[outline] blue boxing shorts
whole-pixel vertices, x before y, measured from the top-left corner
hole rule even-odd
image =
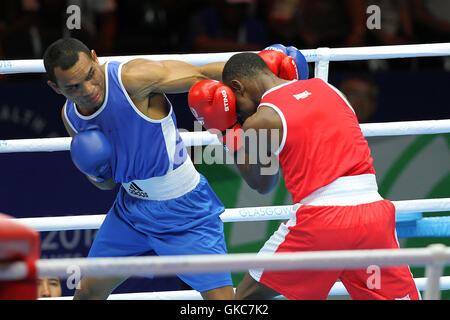
[[[152,251],[161,256],[172,255],[226,254],[227,250],[223,230],[223,223],[219,215],[226,210],[211,188],[205,177],[201,175],[199,183],[193,190],[178,198],[161,201],[139,199],[131,196],[121,187],[113,205],[96,235],[90,250],[88,257],[104,257],[143,256]],[[181,279],[194,289],[201,292],[225,286],[232,285],[231,272],[216,273],[177,274]]]

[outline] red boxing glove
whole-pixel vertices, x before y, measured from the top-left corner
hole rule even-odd
[[[235,97],[231,89],[220,82],[215,80],[202,80],[194,85],[190,90],[188,94],[188,103],[193,114],[196,118],[203,126],[207,130],[215,129],[220,131],[221,135],[218,136],[219,140],[227,151],[233,153],[237,151],[242,146],[241,135],[242,128],[237,121]]]
[[[271,71],[278,77],[286,80],[290,80],[299,79],[296,63],[294,59],[283,52],[272,48],[270,46],[257,54],[264,60]]]
[[[33,300],[37,299],[38,287],[36,262],[40,256],[40,236],[38,232],[15,221],[9,216],[0,213],[0,259],[2,263],[25,262],[27,266],[27,273],[22,280],[12,280],[0,281],[0,300]]]

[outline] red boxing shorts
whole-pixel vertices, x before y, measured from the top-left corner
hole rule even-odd
[[[395,207],[389,200],[379,200],[373,202],[355,205],[323,205],[301,205],[289,221],[281,224],[279,228],[264,245],[260,252],[265,254],[269,253],[332,250],[391,249],[399,249],[395,229]],[[266,271],[262,269],[254,269],[249,271],[250,275],[257,281],[271,288],[289,299],[304,300],[326,299],[332,286],[339,278],[353,299],[421,299],[408,266],[392,267],[371,266],[365,269],[331,270]]]

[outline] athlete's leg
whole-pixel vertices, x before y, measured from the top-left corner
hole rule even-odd
[[[105,300],[111,293],[114,289],[127,279],[127,277],[104,278],[100,278],[84,277],[79,284],[79,288],[75,292],[74,296],[74,300]]]
[[[287,222],[281,223],[278,229],[266,242],[259,252],[264,255],[291,252],[300,252],[326,250],[343,249],[338,246],[345,245],[345,241],[341,241],[343,232],[338,232],[332,210],[326,207],[303,206],[297,210]],[[252,299],[272,297],[277,293],[293,300],[319,300],[326,299],[331,288],[341,274],[341,270],[289,270],[284,271],[272,270],[265,270],[261,268],[250,270],[243,282],[239,284],[236,294],[238,299]]]
[[[128,203],[127,206],[122,205],[124,201],[124,192],[121,188],[113,205],[109,211],[103,223],[96,234],[94,241],[89,251],[88,258],[97,257],[117,257],[147,255],[151,248],[146,235],[134,229],[126,219],[127,215],[123,215],[124,207],[134,211],[139,210],[133,207],[133,203]],[[75,291],[74,299],[106,299],[114,289],[127,279],[127,277],[110,277],[106,278],[100,277],[85,277],[80,282],[79,289]]]
[[[371,266],[367,269],[351,270],[344,271],[340,277],[342,282],[353,299],[368,299],[372,300],[377,299],[420,299],[420,294],[416,286],[408,265],[396,267],[385,267]],[[359,216],[359,239],[358,246],[352,249],[399,249],[398,243],[395,230],[395,207],[390,201],[384,200],[362,205],[354,206],[349,209],[348,216],[354,212],[353,217]]]
[[[155,246],[155,250],[158,255],[182,255],[215,254],[227,254],[226,247],[223,231],[222,221],[218,217],[203,221],[203,224],[184,231],[182,235],[178,235],[170,237],[169,236],[159,239],[156,236],[153,240]],[[177,274],[184,282],[194,289],[201,293],[203,298],[209,300],[213,299],[230,300],[234,299],[234,294],[233,285],[230,272],[203,272],[205,273],[183,274]]]
[[[170,255],[198,255],[227,254],[227,250],[223,227],[223,222],[220,218],[220,214],[224,211],[224,207],[210,187],[205,178],[201,175],[201,180],[196,188],[185,195],[176,199],[158,202],[158,210],[154,210],[153,215],[158,222],[170,227],[164,232],[149,231],[152,235],[152,245],[156,253],[161,256]],[[205,299],[233,299],[234,295],[233,285],[230,272],[205,272],[190,274],[177,274],[185,283],[202,294]]]
[[[394,267],[381,267],[374,266],[365,270],[347,270],[342,273],[341,280],[353,300],[393,300],[397,299],[410,300],[417,300],[421,299],[420,294],[416,287],[411,273],[408,266]]]
[[[246,273],[245,277],[239,284],[236,289],[236,300],[260,300],[271,299],[281,294],[274,290],[258,282],[248,273]]]
[[[234,291],[232,286],[223,286],[225,287],[221,287],[201,292],[201,296],[202,296],[204,300],[233,300],[234,298]]]

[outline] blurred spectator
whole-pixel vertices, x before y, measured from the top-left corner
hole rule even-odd
[[[321,46],[332,47],[355,46],[361,46],[365,44],[366,20],[366,9],[364,0],[282,0],[278,1],[272,1],[272,7],[270,10],[269,20],[272,37],[277,39],[281,42],[288,43],[293,43],[300,48],[316,48]]]
[[[42,57],[43,49],[52,42],[62,36],[63,32],[62,26],[64,19],[65,6],[63,2],[56,0],[1,0],[1,6],[2,12],[0,18],[0,37],[1,45],[0,54],[2,54],[1,59],[39,59]],[[42,74],[23,74],[1,75],[0,80],[27,80],[41,78]]]
[[[188,1],[173,0],[117,0],[118,6],[117,14],[118,16],[118,35],[117,40],[116,53],[125,54],[139,54],[169,52],[179,47],[179,40],[178,31],[183,32],[187,30],[177,29],[187,23],[188,11],[186,9],[189,5]]]
[[[77,5],[81,11],[81,29],[66,30],[66,35],[77,38],[83,41],[87,46],[91,48],[95,47],[98,55],[112,55],[114,51],[114,41],[117,31],[117,19],[116,15],[117,11],[117,5],[116,0],[67,0],[66,6]]]
[[[64,10],[64,4],[56,0],[23,0],[19,1],[11,0],[6,0],[4,4],[6,12],[6,29],[3,41],[3,49],[5,58],[12,58],[16,59],[25,58],[41,58],[43,49],[50,43],[58,38],[62,35],[61,22],[62,24],[62,13]]]
[[[420,43],[427,43],[450,42],[450,1],[446,0],[412,0],[413,9],[414,15],[415,31]],[[417,59],[417,61],[421,68],[443,68],[447,71],[450,71],[450,59],[449,55],[444,57],[423,58]]]
[[[270,41],[276,43],[293,43],[294,41],[298,41],[297,36],[298,34],[296,26],[294,24],[296,14],[301,0],[268,0],[266,12],[267,17]]]
[[[4,0],[1,5],[5,11],[4,20],[5,27],[3,39],[3,45],[4,57],[11,59],[42,58],[43,49],[62,36],[71,36],[81,38],[89,44],[96,47],[99,54],[112,53],[112,46],[115,33],[115,23],[114,14],[116,6],[115,0],[69,0],[65,1],[55,0]],[[81,23],[81,29],[68,30],[66,23],[69,15],[66,11],[68,6],[73,4],[79,6],[81,13],[80,19]],[[0,37],[2,32],[2,27],[0,22]]]
[[[5,59],[3,50],[3,46],[4,38],[6,31],[6,2],[2,1],[0,3],[0,60]],[[5,75],[0,74],[0,81],[6,79]]]
[[[408,0],[365,0],[366,6],[375,5],[380,8],[380,28],[368,29],[367,32],[367,37],[368,45],[398,45],[414,43],[415,39],[413,27],[413,17],[411,5],[408,2]],[[368,60],[369,69],[372,71],[376,71],[403,68],[410,69],[414,61],[411,59],[396,59],[380,60]]]
[[[0,59],[4,58],[3,57],[3,41],[4,35],[6,31],[6,2],[2,2],[4,1],[0,2]]]
[[[415,31],[417,35],[422,43],[435,42],[446,42],[450,41],[450,1],[446,0],[411,0],[413,7],[415,23],[416,26]]]
[[[202,9],[194,14],[190,21],[189,40],[189,46],[191,50],[199,52],[249,51],[255,51],[260,50],[267,46],[265,26],[255,17],[252,10],[255,9],[256,1],[252,0],[213,0],[206,8]]]
[[[39,277],[38,298],[42,298],[59,297],[62,295],[62,290],[61,286],[60,279],[56,277]]]
[[[346,78],[340,82],[339,89],[347,98],[353,108],[360,123],[366,123],[371,121],[377,110],[378,106],[378,87],[371,77],[360,75],[354,75]]]
[[[370,38],[369,43],[372,45],[392,45],[407,44],[413,42],[415,38],[413,30],[413,20],[412,9],[407,0],[365,0],[366,6],[375,5],[380,8],[380,29],[372,29],[368,31]]]

